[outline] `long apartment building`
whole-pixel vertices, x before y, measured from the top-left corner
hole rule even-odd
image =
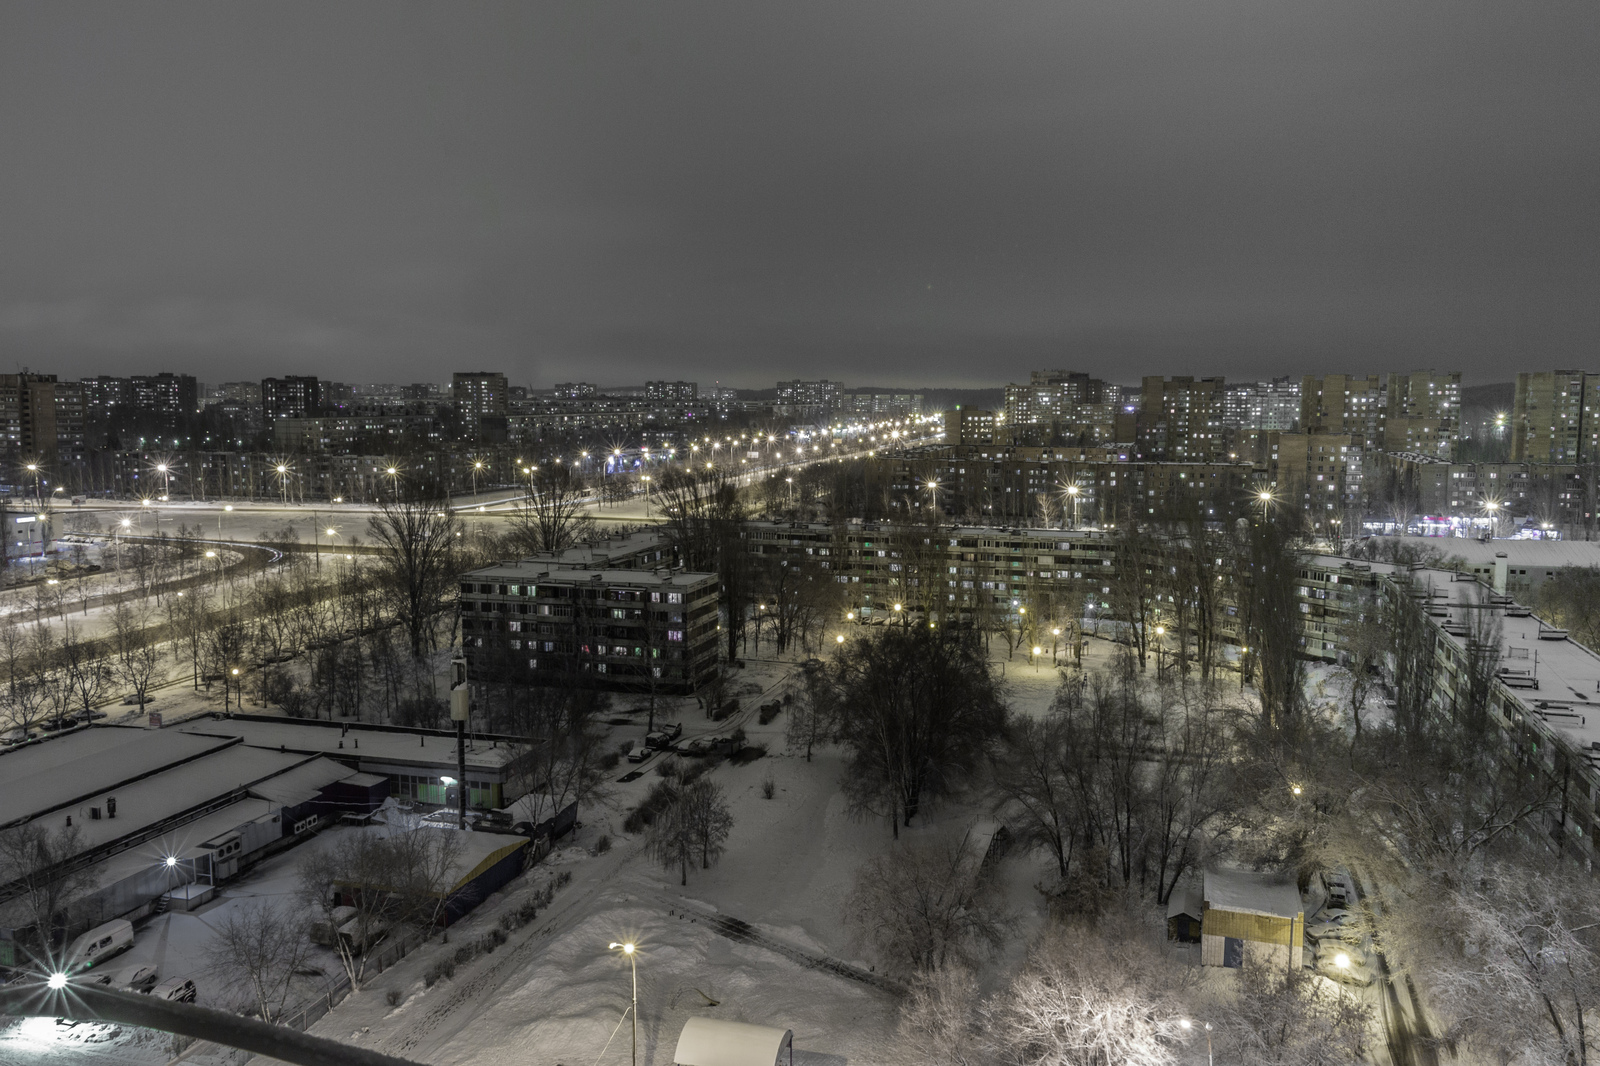
[[[719,620],[717,575],[670,570],[594,569],[569,568],[536,559],[501,563],[466,573],[461,577],[459,602],[464,650],[474,676],[546,684],[582,684],[614,689],[689,692],[703,684],[716,669]]]
[[[1308,624],[1308,650],[1329,661],[1337,657],[1342,624],[1378,599],[1411,597],[1423,611],[1434,652],[1428,667],[1431,711],[1448,715],[1469,694],[1469,643],[1493,636],[1496,667],[1490,686],[1489,709],[1505,750],[1533,772],[1541,772],[1560,785],[1560,805],[1542,815],[1539,829],[1550,847],[1593,870],[1600,825],[1600,655],[1540,619],[1531,609],[1495,588],[1482,568],[1469,567],[1462,571],[1356,563],[1340,558],[1308,557],[1299,591],[1308,610],[1318,612]]]

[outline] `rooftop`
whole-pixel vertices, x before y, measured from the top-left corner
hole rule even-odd
[[[1373,538],[1374,542],[1396,543],[1411,547],[1419,545],[1438,550],[1446,556],[1458,557],[1470,565],[1492,565],[1497,555],[1504,554],[1508,565],[1523,567],[1577,567],[1600,566],[1600,542],[1517,539],[1497,539],[1486,542],[1467,538],[1387,538]]]
[[[179,728],[190,735],[235,738],[252,748],[301,754],[325,754],[350,764],[361,763],[366,770],[374,763],[433,769],[443,765],[456,766],[456,738],[443,732],[405,731],[299,720],[234,716],[195,721]],[[473,737],[469,734],[466,753],[469,768],[500,771],[516,752],[502,741]]]
[[[1205,872],[1203,894],[1205,904],[1212,909],[1292,919],[1303,912],[1303,905],[1292,877],[1286,875],[1266,874],[1240,870],[1213,870]]]
[[[544,582],[614,586],[662,585],[683,588],[692,588],[717,580],[714,574],[669,570],[593,569],[574,567],[560,567],[532,560],[500,562],[465,574],[463,579],[492,580],[502,579],[520,583]]]
[[[96,726],[21,747],[0,756],[0,817],[7,823],[25,821],[99,791],[111,791],[124,784],[211,751],[227,747],[230,741],[212,737],[185,737],[136,727]]]
[[[80,834],[79,847],[85,850],[117,841],[228,795],[236,789],[249,788],[307,761],[304,755],[262,751],[231,742],[226,747],[204,757],[127,783],[106,787],[78,799],[70,806],[42,816],[59,827],[69,815]],[[105,817],[108,796],[117,800],[116,818]],[[102,818],[92,818],[90,808],[101,808]]]

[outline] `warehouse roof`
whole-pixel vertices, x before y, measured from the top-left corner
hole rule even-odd
[[[308,760],[305,755],[268,752],[236,745],[196,761],[123,785],[97,792],[71,807],[44,816],[53,819],[72,815],[74,827],[81,827],[80,843],[84,850],[109,843],[220,799],[242,788],[249,788]],[[117,802],[116,818],[107,818],[106,799],[114,796]],[[101,808],[102,817],[95,819],[90,808]]]
[[[75,802],[94,792],[113,790],[136,780],[236,743],[228,738],[177,735],[138,728],[98,726],[53,738],[0,755],[0,819],[5,823],[24,821]]]
[[[415,732],[351,726],[347,730],[339,724],[287,719],[237,716],[198,721],[181,727],[183,732],[199,735],[237,738],[250,747],[306,754],[324,754],[365,770],[373,770],[376,764],[401,768],[433,769],[443,765],[455,766],[456,737],[442,732]],[[492,771],[499,770],[516,755],[503,741],[468,737],[466,757],[469,768]]]
[[[350,768],[333,760],[319,757],[310,759],[251,788],[252,794],[267,800],[280,807],[295,806],[316,799],[327,785],[356,776]]]

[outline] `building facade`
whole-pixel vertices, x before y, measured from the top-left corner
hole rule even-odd
[[[666,570],[594,570],[555,567],[536,561],[502,563],[467,573],[460,580],[460,603],[463,646],[474,676],[548,684],[580,684],[635,691],[691,692],[708,680],[716,670],[719,622],[717,576]]]

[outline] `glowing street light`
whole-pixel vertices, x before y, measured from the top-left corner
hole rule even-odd
[[[631,942],[618,943],[612,941],[607,950],[619,950],[628,958],[632,972],[632,1003],[631,1007],[633,1026],[633,1045],[632,1058],[633,1066],[637,1066],[637,1023],[638,1019],[637,1000],[637,982],[636,945]]]

